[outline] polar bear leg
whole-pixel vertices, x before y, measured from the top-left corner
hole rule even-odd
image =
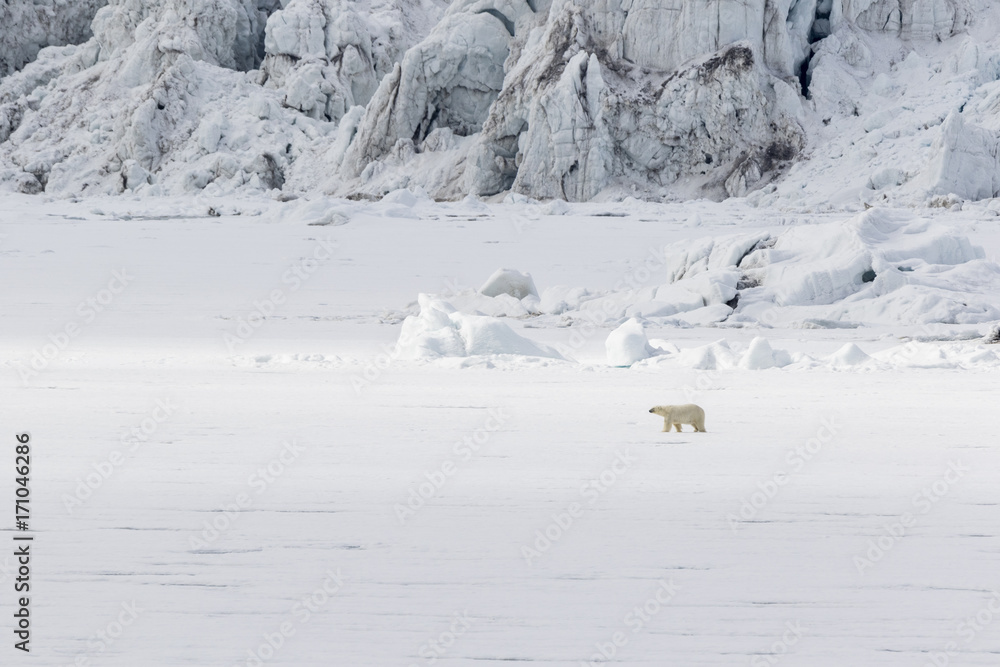
[[[673,425],[677,432],[681,432],[682,431],[681,424],[682,423],[674,423]]]
[[[671,428],[671,424],[670,423],[666,418],[664,422],[664,428],[663,426],[662,432],[669,432]]]
[[[704,420],[702,419],[696,421],[694,425],[696,431],[699,432],[706,432],[704,422]]]

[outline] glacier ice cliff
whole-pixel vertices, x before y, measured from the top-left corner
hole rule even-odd
[[[109,0],[36,0],[30,1],[0,2],[0,26],[4,27],[0,33],[0,78],[20,69],[27,63],[34,60],[40,50],[45,47],[79,43],[91,38],[91,22],[99,8],[107,4]]]
[[[19,27],[0,38],[0,189],[65,196],[127,192],[146,194],[283,190],[376,198],[398,188],[422,188],[433,197],[520,195],[578,201],[631,195],[656,199],[748,197],[750,203],[850,208],[873,202],[922,203],[941,195],[975,199],[998,196],[1000,169],[996,148],[1000,41],[989,29],[1000,17],[1000,7],[987,0],[511,0],[95,0],[72,3],[50,0],[29,5],[0,5],[0,17]]]

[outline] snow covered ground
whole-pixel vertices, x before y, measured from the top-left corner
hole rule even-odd
[[[436,204],[399,192],[380,203],[273,201],[266,198],[54,201],[11,195],[0,200],[0,305],[5,433],[31,431],[34,447],[33,665],[483,665],[522,662],[538,665],[995,665],[1000,654],[1000,461],[994,426],[999,351],[981,340],[993,324],[986,319],[940,324],[907,319],[905,309],[883,308],[878,322],[838,329],[822,316],[840,303],[811,304],[807,317],[778,307],[774,327],[751,315],[695,322],[639,314],[654,355],[626,369],[609,364],[604,341],[629,313],[586,320],[588,295],[633,306],[668,279],[668,264],[640,272],[650,254],[741,234],[781,235],[850,222],[852,214],[801,214],[730,204]],[[456,336],[506,325],[513,336],[560,351],[565,360],[504,354],[402,358],[396,347],[406,317],[418,315],[418,292],[452,304]],[[918,291],[936,274],[960,276],[947,287],[996,308],[992,271],[1000,246],[997,218],[984,206],[903,214],[982,248],[975,280],[941,263],[913,265]],[[474,292],[501,266],[530,273],[541,299],[476,297]],[[651,405],[689,402],[705,407],[708,433],[663,433]],[[774,259],[750,303],[789,277]],[[4,610],[12,605],[13,556],[0,556]],[[483,308],[515,309],[513,301],[540,314],[482,319]],[[13,453],[0,479],[0,495],[13,497]],[[851,299],[883,303],[870,293],[865,282]]]

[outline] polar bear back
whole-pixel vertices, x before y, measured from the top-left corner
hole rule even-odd
[[[672,405],[658,406],[654,409],[656,413],[666,417],[668,413],[673,422],[692,424],[696,422],[702,423],[705,418],[705,413],[703,409],[697,405],[693,404],[686,404],[682,405]]]

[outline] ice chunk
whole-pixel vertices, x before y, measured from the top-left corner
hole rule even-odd
[[[538,294],[531,275],[514,270],[501,268],[496,271],[484,284],[479,290],[481,294],[491,297],[495,297],[501,294],[506,294],[521,299],[530,295],[537,298]]]
[[[954,193],[964,198],[973,200],[986,199],[1000,195],[1000,134],[964,121],[961,114],[952,112],[948,117],[942,127],[940,139],[936,142],[937,154],[931,168],[932,185],[929,191],[933,194],[945,195]]]
[[[775,366],[775,357],[774,352],[767,340],[761,337],[755,337],[751,343],[747,351],[740,361],[739,366],[744,369],[751,370],[761,370],[771,368]]]
[[[420,311],[418,315],[407,317],[403,324],[396,350],[397,356],[402,359],[433,359],[443,357],[462,357],[484,355],[504,354],[563,359],[560,354],[548,346],[534,342],[518,334],[505,323],[491,317],[466,315],[459,312],[448,302],[434,299],[422,293],[418,298]]]
[[[651,356],[656,352],[649,342],[642,324],[636,318],[630,318],[615,330],[610,333],[606,341],[606,350],[608,363],[613,366],[621,367],[630,366],[635,363]]]

